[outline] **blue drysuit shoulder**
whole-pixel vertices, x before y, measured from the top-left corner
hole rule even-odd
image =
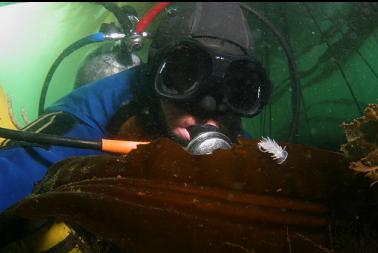
[[[133,98],[131,87],[141,66],[133,68],[80,87],[66,96],[59,100],[47,109],[45,114],[24,129],[28,131],[35,131],[63,136],[88,140],[99,140],[107,134],[105,128],[108,121],[120,107],[130,102]],[[40,181],[46,173],[48,168],[55,163],[73,156],[91,155],[103,153],[99,151],[57,146],[45,146],[29,144],[25,146],[18,142],[14,142],[9,145],[0,149],[0,212],[30,194],[34,185]]]
[[[133,98],[131,87],[136,78],[137,72],[141,70],[142,66],[138,66],[83,86],[75,90],[55,103],[46,110],[47,112],[58,111],[64,111],[69,113],[84,121],[88,124],[104,129],[109,120],[120,107],[130,102]]]

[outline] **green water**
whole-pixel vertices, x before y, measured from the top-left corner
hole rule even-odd
[[[378,37],[377,33],[378,7],[372,3],[340,3],[254,3],[250,5],[267,17],[289,41],[298,67],[301,82],[300,91],[300,111],[294,142],[312,146],[337,149],[340,144],[345,142],[344,133],[340,126],[342,122],[348,122],[359,116],[368,103],[377,103],[378,93]],[[0,8],[0,31],[2,35],[0,42],[0,82],[8,95],[12,98],[13,110],[18,121],[23,122],[20,113],[24,108],[30,121],[37,117],[40,91],[48,70],[55,59],[67,46],[81,38],[98,31],[102,23],[116,22],[115,17],[101,5],[90,3],[1,3]],[[243,120],[245,127],[254,137],[269,136],[278,140],[288,140],[292,119],[292,84],[289,74],[288,61],[277,39],[265,25],[253,15],[248,15],[249,21],[256,43],[255,54],[264,64],[268,71],[274,86],[271,102],[258,117]],[[84,57],[100,44],[93,44],[78,50],[64,60],[57,70],[52,80],[46,102],[50,104],[72,90],[77,70]],[[154,3],[132,3],[141,17]],[[145,62],[147,47],[139,53]]]
[[[7,35],[0,40],[0,82],[8,95],[12,98],[13,110],[19,122],[23,123],[20,113],[23,108],[31,121],[38,116],[38,105],[41,89],[47,73],[54,61],[64,49],[76,41],[86,36],[99,31],[101,24],[106,23],[116,22],[115,16],[100,5],[91,3],[19,3],[0,7],[0,32]],[[81,48],[73,53],[60,64],[52,79],[46,101],[47,106],[72,90],[77,70],[85,56],[101,44],[97,43]],[[151,5],[151,3],[132,4],[139,13],[143,14]]]
[[[377,103],[378,93],[378,45],[377,32],[378,6],[367,3],[340,3],[259,3],[254,6],[268,17],[286,37],[290,43],[297,61],[301,83],[301,107],[296,142],[309,145],[336,149],[340,143],[345,142],[344,134],[340,126],[342,122],[348,122],[359,116],[368,103]],[[273,136],[279,139],[287,138],[292,113],[291,106],[291,86],[288,77],[287,59],[277,41],[268,30],[255,19],[251,17],[251,23],[260,29],[256,50],[267,66],[275,86],[271,103],[261,115],[254,119],[246,121],[246,126],[259,135]]]

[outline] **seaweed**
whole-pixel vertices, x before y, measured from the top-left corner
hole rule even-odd
[[[378,181],[378,114],[378,104],[369,104],[366,108],[362,117],[356,119],[349,123],[344,123],[343,125],[348,142],[341,146],[341,150],[351,162],[350,163],[349,168],[353,170],[364,174],[373,180],[372,184],[376,184]]]
[[[209,156],[193,156],[184,151],[182,147],[168,139],[159,139],[149,144],[140,147],[126,156],[96,156],[72,158],[58,163],[51,168],[45,178],[35,189],[33,194],[8,210],[0,219],[0,232],[9,231],[6,226],[1,226],[9,217],[22,217],[37,220],[52,217],[70,224],[75,224],[102,240],[110,241],[120,248],[135,252],[287,252],[288,247],[294,252],[331,252],[324,232],[329,224],[328,209],[322,202],[333,202],[328,198],[341,188],[333,188],[335,183],[345,179],[346,165],[341,154],[318,149],[308,148],[298,144],[282,143],[290,154],[284,164],[278,164],[270,158],[270,155],[259,151],[256,141],[241,140],[230,150],[220,150]]]

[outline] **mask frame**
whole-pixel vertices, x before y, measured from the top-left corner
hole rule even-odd
[[[157,52],[156,57],[154,88],[159,97],[179,103],[189,104],[198,102],[203,96],[212,96],[220,107],[241,116],[247,117],[251,117],[259,113],[268,101],[271,91],[271,82],[268,80],[266,72],[258,60],[246,54],[244,51],[239,54],[232,54],[224,52],[221,46],[207,46],[195,39],[190,38],[177,41],[163,48]]]

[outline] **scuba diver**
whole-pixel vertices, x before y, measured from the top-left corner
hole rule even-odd
[[[267,103],[271,92],[271,84],[263,67],[254,56],[252,32],[238,3],[175,3],[174,8],[161,19],[149,50],[149,62],[80,87],[47,108],[43,115],[22,130],[90,140],[104,138],[123,139],[135,141],[150,141],[162,137],[168,137],[185,147],[200,131],[218,131],[225,135],[234,143],[239,135],[247,136],[241,125],[241,117],[252,117],[258,114]],[[33,186],[43,178],[51,165],[73,156],[100,155],[102,151],[55,145],[44,145],[18,141],[7,141],[5,146],[0,151],[0,212],[17,202],[32,192]]]

